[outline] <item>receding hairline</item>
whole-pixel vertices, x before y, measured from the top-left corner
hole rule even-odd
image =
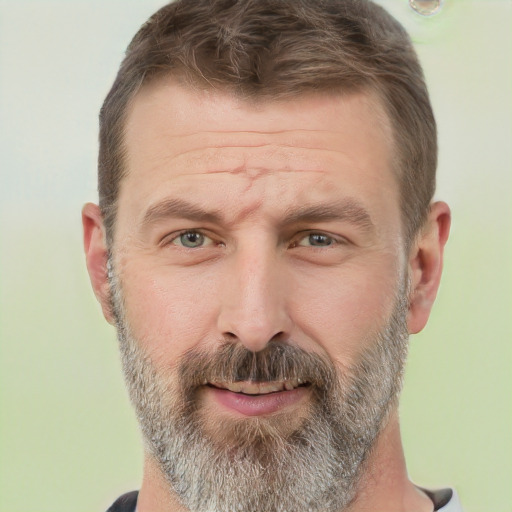
[[[375,101],[381,109],[381,113],[385,113],[387,122],[391,118],[386,109],[386,99],[383,95],[381,84],[376,80],[369,79],[363,82],[350,84],[346,83],[323,85],[319,83],[314,86],[307,84],[303,87],[290,87],[286,86],[274,88],[270,87],[259,88],[241,87],[237,84],[206,79],[208,78],[198,75],[185,68],[174,68],[170,70],[162,70],[143,77],[133,89],[126,103],[125,111],[128,116],[132,104],[139,94],[152,88],[158,88],[165,84],[174,85],[199,94],[208,94],[226,96],[230,96],[242,102],[255,107],[262,105],[291,101],[301,98],[318,96],[341,97],[362,94]]]

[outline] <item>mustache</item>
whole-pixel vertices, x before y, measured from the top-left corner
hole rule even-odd
[[[213,382],[239,382],[243,381],[264,382],[270,382],[299,379],[302,383],[324,388],[332,385],[336,378],[336,370],[332,362],[319,354],[311,353],[289,343],[280,341],[270,341],[262,351],[252,352],[239,343],[223,342],[215,352],[197,351],[191,351],[184,354],[179,365],[180,380],[185,387],[190,388],[196,387]]]

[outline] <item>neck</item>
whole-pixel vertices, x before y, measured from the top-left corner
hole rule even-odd
[[[433,512],[433,504],[430,499],[413,484],[408,478],[406,465],[401,438],[397,409],[391,414],[374,447],[358,487],[356,497],[346,512],[368,512],[377,510],[381,512]]]
[[[372,452],[358,487],[358,491],[355,499],[347,510],[342,512],[373,512],[377,510],[381,512],[433,512],[433,504],[427,496],[416,488],[408,478],[400,433],[397,410],[391,414],[386,426],[381,433]],[[144,474],[137,505],[137,512],[190,512],[182,506],[160,470],[157,463],[150,455],[146,454],[144,466]]]
[[[137,512],[189,512],[180,503],[168,482],[165,478],[153,457],[146,453],[144,463],[143,479],[137,502]]]

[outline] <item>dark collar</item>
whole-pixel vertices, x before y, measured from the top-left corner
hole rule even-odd
[[[133,491],[123,495],[117,499],[107,511],[108,512],[135,512],[137,501],[138,495],[138,491]]]
[[[135,512],[138,495],[138,491],[133,491],[123,495],[117,499],[107,511],[108,512]],[[419,488],[434,502],[434,510],[437,511],[448,503],[452,497],[453,493],[452,489],[443,489],[435,491],[431,491],[423,488]]]

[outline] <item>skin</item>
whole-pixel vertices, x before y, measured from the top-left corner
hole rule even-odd
[[[135,336],[157,369],[172,374],[178,357],[189,350],[214,347],[225,338],[256,352],[263,349],[270,340],[290,340],[302,349],[327,356],[341,369],[356,362],[363,348],[389,317],[398,282],[408,276],[411,284],[408,324],[411,334],[420,331],[427,321],[440,281],[443,249],[449,231],[450,211],[443,202],[432,203],[428,221],[407,253],[403,235],[397,178],[391,168],[393,149],[391,129],[379,103],[367,94],[305,96],[282,102],[249,103],[224,93],[185,89],[169,80],[162,80],[143,88],[133,101],[126,124],[127,174],[120,187],[115,235],[112,250],[115,267],[122,283],[127,317]],[[432,511],[432,503],[408,481],[399,430],[397,413],[394,409],[378,440],[351,511]],[[106,273],[107,250],[102,219],[97,205],[87,204],[83,209],[84,243],[91,281],[106,319],[113,324]],[[147,454],[138,512],[183,510],[171,495],[155,462]],[[214,390],[204,388],[200,401],[205,417],[227,422],[244,414],[219,400]],[[298,400],[290,400],[278,410],[292,425],[307,413],[308,393],[300,393]],[[302,215],[307,207],[332,211],[331,219]],[[184,247],[182,233],[188,230],[197,233],[188,237],[201,243],[196,247]]]

